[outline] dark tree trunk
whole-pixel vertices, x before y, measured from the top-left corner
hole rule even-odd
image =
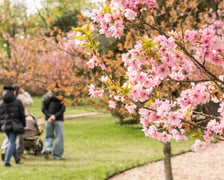
[[[164,168],[165,172],[166,180],[173,180],[172,170],[171,161],[171,146],[170,142],[162,144],[165,146],[163,146],[164,160]]]

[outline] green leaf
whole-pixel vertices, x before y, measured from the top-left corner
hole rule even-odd
[[[150,106],[154,101],[152,99],[148,99],[150,100],[146,101],[144,105],[147,107],[151,107]]]
[[[143,48],[146,49],[150,49],[154,48],[157,44],[157,43],[150,39],[147,39],[143,37],[138,37],[141,41],[142,39],[143,44],[142,42],[143,46]]]
[[[121,87],[122,93],[122,95],[127,95],[131,90],[131,88],[127,88]]]
[[[103,14],[111,13],[110,6],[109,2],[107,2],[104,7],[102,11]]]
[[[74,39],[77,40],[82,40],[80,41],[86,40],[86,37],[84,36],[75,36]]]
[[[187,108],[186,115],[186,117],[191,118],[191,114],[192,106],[190,104]]]
[[[200,137],[200,133],[196,132],[194,132],[190,134],[190,137],[197,138],[195,137]]]
[[[78,28],[72,28],[74,31],[79,32],[83,34],[86,34],[86,30],[85,29],[81,27],[76,27]]]

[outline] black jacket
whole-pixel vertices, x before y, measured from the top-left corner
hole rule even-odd
[[[26,124],[25,119],[25,115],[24,108],[22,102],[15,97],[12,91],[8,90],[7,90],[4,92],[3,99],[0,103],[0,123],[1,131],[7,131],[12,130],[12,121],[21,121],[21,122],[25,128]]]
[[[45,115],[45,120],[46,120],[52,115],[54,115],[56,119],[55,120],[63,121],[64,119],[65,106],[64,105],[62,101],[57,98],[55,93],[51,92],[46,93],[43,97],[42,102],[42,109],[41,109],[42,111]]]

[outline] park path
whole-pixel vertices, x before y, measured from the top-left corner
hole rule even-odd
[[[82,117],[87,116],[95,115],[98,113],[96,112],[88,112],[86,113],[74,114],[66,115],[65,114],[64,119],[69,119]],[[41,118],[37,119],[37,124],[39,125],[44,123],[44,118]]]
[[[220,142],[209,148],[207,150],[201,153],[188,152],[181,155],[176,156],[172,157],[172,161],[173,177],[174,180],[224,180],[224,142]],[[156,161],[158,162],[153,162],[140,167],[135,168],[128,170],[109,179],[110,180],[165,180],[163,161]]]

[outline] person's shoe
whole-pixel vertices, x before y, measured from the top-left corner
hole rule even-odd
[[[44,158],[47,159],[49,159],[49,155],[52,153],[48,150],[44,151],[43,155],[44,153]]]
[[[2,161],[4,161],[5,156],[5,152],[3,152],[2,151],[1,156]]]
[[[19,157],[18,161],[17,159],[15,163],[18,164],[20,163],[21,159]]]
[[[66,160],[64,158],[60,157],[54,157],[54,160]]]
[[[11,167],[11,164],[9,163],[5,163],[5,167]]]

